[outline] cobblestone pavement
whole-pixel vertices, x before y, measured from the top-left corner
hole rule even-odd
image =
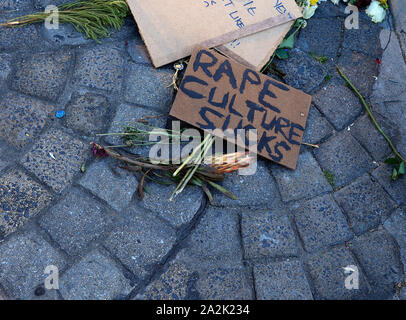
[[[142,202],[137,195],[138,180],[107,159],[97,161],[90,156],[89,142],[95,139],[95,134],[119,129],[124,123],[145,115],[168,114],[174,92],[168,88],[173,72],[170,67],[153,69],[134,23],[130,18],[124,28],[99,44],[84,39],[69,26],[63,26],[58,30],[47,30],[41,25],[12,29],[0,28],[0,298],[23,299],[367,299],[405,299],[406,227],[406,179],[390,182],[390,168],[382,162],[391,152],[366,115],[359,101],[339,77],[334,68],[337,63],[373,105],[378,120],[395,140],[400,151],[406,154],[406,74],[404,37],[406,28],[404,9],[398,0],[393,2],[397,19],[390,17],[381,25],[372,24],[362,12],[359,30],[346,30],[344,8],[324,2],[299,36],[296,47],[287,61],[278,61],[278,68],[286,73],[285,82],[314,96],[305,137],[305,142],[322,144],[319,150],[303,147],[296,172],[260,159],[257,175],[244,177],[232,173],[223,184],[240,197],[237,202],[215,193],[215,206],[209,206],[200,189],[190,188],[173,202],[166,201],[173,188],[150,184],[151,192]],[[61,1],[33,0],[0,0],[0,21],[42,8],[47,4]],[[45,290],[43,286],[48,264],[59,267],[60,290]],[[350,265],[358,266],[360,275],[359,290],[347,290],[344,285],[346,276],[344,268]],[[315,60],[310,53],[330,58],[323,64]],[[334,185],[324,177],[326,170],[335,176]],[[59,120],[54,113],[64,109],[67,115]],[[84,174],[80,169],[84,162],[87,168]]]

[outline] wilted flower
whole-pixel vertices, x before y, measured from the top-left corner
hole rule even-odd
[[[104,148],[92,142],[91,145],[91,149],[93,156],[94,156],[102,158],[108,157],[108,154]]]
[[[352,4],[358,7],[358,8],[362,8],[367,6],[370,5],[371,1],[372,0],[357,0],[355,1],[351,1],[354,3]]]
[[[318,7],[318,5],[316,4],[314,5],[310,5],[304,8],[303,13],[302,12],[304,20],[305,19],[309,19],[313,16],[315,12]]]
[[[386,11],[379,1],[375,0],[373,0],[369,6],[366,11],[367,15],[370,17],[373,22],[378,23],[382,22],[385,19],[386,15]]]

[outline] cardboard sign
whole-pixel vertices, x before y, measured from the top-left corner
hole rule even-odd
[[[240,39],[236,42],[232,42],[227,44],[216,47],[216,49],[225,55],[244,65],[259,71],[267,64],[276,49],[283,40],[293,24],[294,20],[289,22]]]
[[[170,113],[171,115],[192,125],[207,131],[218,129],[226,130],[257,129],[257,152],[262,156],[289,168],[295,169],[304,132],[312,97],[304,93],[237,63],[211,50],[198,48],[192,56]],[[235,135],[232,139],[226,139],[235,143]]]
[[[296,19],[302,16],[301,11],[294,0],[171,0],[127,0],[131,10],[155,67],[161,66],[188,56],[192,53],[194,46],[199,45],[209,48],[219,46],[247,36]]]

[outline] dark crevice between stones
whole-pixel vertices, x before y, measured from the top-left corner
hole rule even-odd
[[[242,261],[245,273],[247,280],[251,281],[251,290],[253,299],[257,300],[257,297],[255,285],[255,280],[253,274],[253,268],[251,265],[247,265],[245,258],[245,251],[243,242],[242,225],[242,214],[241,212],[237,212],[238,220],[238,231],[240,247],[241,252],[242,256]]]
[[[140,281],[138,286],[137,286],[127,295],[127,299],[133,299],[139,294],[144,292],[148,285],[152,283],[155,280],[159,279],[162,274],[169,268],[169,263],[175,259],[178,253],[183,247],[183,242],[192,232],[196,228],[207,209],[208,205],[207,197],[204,195],[201,205],[199,209],[191,221],[186,225],[180,228],[177,232],[177,239],[175,243],[171,249],[165,257],[161,261],[151,268],[152,271],[150,276]],[[198,274],[194,274],[188,279],[187,289],[187,295],[194,299],[199,296],[197,291],[195,288],[195,284],[198,278]]]

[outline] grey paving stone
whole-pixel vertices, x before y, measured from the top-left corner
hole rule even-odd
[[[327,252],[321,253],[312,256],[307,259],[306,263],[309,270],[315,291],[314,294],[315,299],[340,300],[362,299],[366,297],[369,291],[369,287],[366,279],[360,267],[356,262],[348,249],[344,247],[337,247]],[[353,268],[353,266],[357,267],[359,274],[359,289],[354,289],[350,290],[346,288],[346,279],[354,273],[345,273],[344,268],[349,267]]]
[[[333,133],[333,128],[323,115],[321,114],[313,104],[310,109],[306,126],[305,132],[303,138],[303,142],[314,144],[318,143],[324,139],[329,137]]]
[[[0,301],[4,301],[9,299],[8,298],[6,294],[5,294],[1,288],[0,289]]]
[[[280,198],[275,182],[270,172],[270,170],[266,161],[258,159],[257,164],[257,170],[255,174],[246,176],[240,175],[236,172],[227,174],[224,181],[219,183],[219,184],[238,197],[238,199],[234,200],[217,191],[213,191],[214,202],[217,205],[228,207],[243,206],[248,206],[252,207],[259,206],[271,206],[274,202],[279,200]],[[263,184],[258,183],[258,181],[263,181]]]
[[[393,294],[395,285],[401,282],[403,278],[403,266],[400,260],[399,250],[393,240],[387,232],[383,230],[365,234],[362,236],[353,240],[350,245],[351,250],[353,251],[361,265],[373,289],[373,295],[377,298],[386,298]]]
[[[376,128],[368,115],[364,115],[358,119],[354,126],[349,129],[351,133],[360,143],[372,156],[376,161],[385,160],[391,152],[389,145],[385,139],[381,134]],[[377,113],[374,113],[374,117],[379,124],[383,130],[390,138],[393,142],[396,145],[399,140],[400,136],[399,130],[398,130],[396,125],[390,120],[383,117]]]
[[[8,164],[3,160],[0,159],[0,171],[4,169]]]
[[[172,81],[173,71],[166,69],[154,69],[153,67],[140,64],[135,64],[131,63],[128,67],[128,76],[126,80],[125,99],[127,102],[139,105],[147,106],[163,110],[168,112],[173,99],[173,87],[169,87]]]
[[[90,253],[66,272],[60,279],[60,291],[64,299],[69,300],[109,300],[118,298],[126,295],[131,291],[130,281],[126,279],[120,269],[118,268],[113,260],[104,256],[97,250]]]
[[[404,101],[406,85],[406,64],[403,58],[402,52],[397,34],[388,30],[382,30],[380,34],[381,44],[381,48],[386,48],[382,56],[379,76],[375,84],[371,100],[376,111],[393,120],[400,119],[398,120],[405,119],[405,113],[401,111],[402,109],[392,108],[388,105],[382,104],[382,108],[380,110],[378,103],[385,102],[398,102]]]
[[[52,196],[41,186],[25,174],[19,170],[13,170],[0,177],[0,239],[15,231],[29,219],[37,214],[51,202]]]
[[[89,147],[79,140],[59,129],[51,129],[40,138],[26,155],[22,158],[21,162],[26,168],[32,172],[44,183],[48,185],[54,190],[59,193],[69,184],[71,183],[75,175],[80,172],[81,164],[84,163],[88,155]]]
[[[117,109],[116,114],[111,124],[109,131],[111,133],[121,133],[125,131],[126,126],[136,127],[143,130],[150,131],[152,130],[149,126],[160,128],[164,128],[167,120],[167,117],[163,114],[150,109],[126,104],[120,104]],[[134,146],[136,147],[127,148],[130,152],[138,154],[142,156],[148,156],[152,146]],[[113,136],[106,136],[105,141],[111,145],[123,145],[125,141],[121,137],[112,135]],[[139,122],[139,121],[143,119],[147,120],[146,126]]]
[[[322,171],[310,152],[305,152],[300,154],[299,157],[296,170],[292,171],[281,166],[274,165],[271,170],[279,187],[282,199],[285,201],[298,200],[304,198],[310,198],[333,190],[325,178]]]
[[[31,9],[32,7],[31,1],[23,0],[0,0],[0,13],[8,13],[18,11],[22,11]]]
[[[68,0],[33,0],[34,8],[39,9],[45,9],[46,6],[50,5],[54,5],[58,6],[64,3],[68,3],[70,1]]]
[[[89,135],[93,135],[96,133],[105,133],[107,120],[107,116],[110,106],[108,100],[104,96],[90,93],[89,93],[75,95],[66,107],[66,123],[72,128]]]
[[[362,147],[352,136],[349,132],[343,131],[322,144],[320,148],[315,150],[314,151],[315,156],[323,170],[327,170],[334,175],[336,188],[342,186],[352,181],[374,168],[373,160],[370,157]]]
[[[305,275],[304,271],[300,262],[296,260],[287,260],[287,261],[268,263],[259,263],[254,266],[254,275],[257,298],[261,300],[312,300],[313,298],[312,293]]]
[[[342,17],[346,17],[345,11],[346,4],[342,2],[341,1],[338,5],[334,5],[331,1],[323,1],[325,2],[320,2],[318,7],[313,17],[311,18],[325,18],[341,16]]]
[[[21,148],[34,139],[38,139],[42,130],[46,124],[48,118],[54,109],[54,105],[35,99],[35,98],[19,94],[15,92],[10,92],[5,94],[1,103],[0,104],[0,108],[2,111],[0,115],[0,136],[14,146]]]
[[[140,279],[148,278],[154,269],[170,251],[176,240],[174,230],[156,218],[151,212],[139,211],[132,208],[123,213],[121,223],[114,229],[109,237],[105,242],[106,248],[114,255],[132,272]]]
[[[38,31],[35,25],[28,25],[17,28],[5,27],[0,28],[0,52],[5,51],[13,51],[21,49],[26,50],[27,48],[31,48],[37,46],[42,40]],[[0,23],[4,23],[8,21],[8,19],[14,16],[18,16],[19,12],[17,11],[7,17],[5,16],[0,16]]]
[[[0,80],[6,80],[8,76],[11,71],[11,55],[3,53],[4,54],[0,54]]]
[[[86,169],[86,176],[80,179],[79,184],[91,191],[91,192],[107,202],[112,207],[119,212],[129,205],[134,193],[138,187],[138,182],[134,174],[122,169],[118,168],[115,162],[108,160],[106,161],[95,161],[90,167]]]
[[[52,100],[57,100],[64,88],[71,62],[72,56],[69,50],[65,50],[48,53],[39,53],[33,54],[28,57],[22,58],[15,64],[15,72],[10,79],[11,79],[11,87],[15,90],[28,94]]]
[[[393,167],[389,165],[382,165],[375,170],[374,170],[372,174],[397,203],[399,205],[406,205],[406,179],[404,176],[396,181],[392,181],[391,179]]]
[[[400,0],[392,0],[390,1],[391,7],[391,11],[394,17],[396,27],[398,31],[399,32],[406,31],[406,10],[404,6],[404,3]]]
[[[75,84],[98,89],[106,90],[110,92],[119,92],[121,88],[123,77],[123,69],[124,59],[122,53],[123,49],[121,45],[109,44],[105,45],[99,45],[89,50],[81,50],[76,58],[76,64],[72,82]]]
[[[400,300],[406,300],[406,287],[403,287],[400,292]]]
[[[91,44],[93,43],[93,40],[84,38],[86,37],[83,34],[78,32],[71,24],[60,24],[58,29],[54,29],[46,28],[45,25],[42,25],[39,31],[47,41],[56,45],[64,45],[75,46]]]
[[[313,97],[313,101],[319,109],[334,126],[337,130],[341,130],[352,123],[362,113],[362,106],[358,99],[349,88],[345,86],[343,81],[337,78],[333,78],[326,83]]]
[[[368,174],[365,174],[350,185],[334,193],[334,197],[347,216],[350,224],[355,233],[359,235],[371,229],[375,228],[394,212],[395,208],[393,201],[390,198],[377,182],[373,182]]]
[[[253,290],[247,277],[243,265],[227,264],[217,267],[207,267],[199,274],[199,278],[196,283],[196,288],[199,294],[200,299],[205,300],[249,300],[253,299]]]
[[[39,222],[42,228],[46,230],[52,239],[58,243],[62,249],[72,256],[80,255],[90,243],[98,238],[108,231],[110,219],[109,215],[103,208],[101,204],[93,197],[89,196],[82,191],[75,188],[70,191],[65,198],[52,207],[50,211],[40,217]]]
[[[200,187],[190,186],[186,187],[185,190],[171,201],[168,201],[176,187],[176,184],[170,185],[164,185],[151,182],[153,183],[147,183],[148,193],[144,194],[144,199],[139,204],[143,207],[148,209],[156,213],[171,224],[176,228],[181,227],[181,226],[190,222],[198,211],[202,204],[203,198],[203,192]]]
[[[378,68],[379,66],[376,60],[377,57],[370,57],[363,54],[352,51],[356,48],[352,48],[343,50],[338,62],[339,67],[358,90],[364,97],[369,97],[372,92],[373,87],[376,81],[375,79],[378,75]]]
[[[284,79],[286,83],[295,88],[303,91],[307,93],[310,93],[316,89],[323,81],[328,73],[327,68],[314,59],[309,54],[295,48],[291,50],[289,59],[283,60],[274,59],[276,60],[274,62],[278,68],[286,74]]]
[[[241,247],[239,233],[239,225],[237,212],[225,209],[221,209],[213,207],[209,207],[204,214],[201,220],[197,226],[193,231],[190,237],[186,242],[187,248],[186,252],[196,259],[205,261],[208,260],[213,260],[240,261],[242,257]]]
[[[149,56],[146,46],[143,43],[141,39],[134,39],[129,41],[128,40],[127,51],[133,62],[138,63],[146,64],[150,64],[152,63]]]
[[[305,202],[297,209],[294,212],[296,224],[301,237],[303,240],[306,251],[314,251],[323,247],[343,243],[351,239],[353,235],[342,212],[331,196],[332,195],[324,195]]]
[[[403,210],[399,208],[391,216],[391,217],[386,220],[384,224],[384,228],[389,232],[396,241],[400,249],[402,260],[404,267],[406,264],[406,215]]]
[[[196,296],[193,297],[193,292],[198,273],[189,262],[185,262],[183,259],[183,251],[181,251],[175,259],[170,262],[168,268],[160,277],[149,284],[143,293],[136,296],[136,300],[185,300],[191,298],[196,298]]]
[[[342,39],[342,32],[343,18],[339,17],[320,18],[314,17],[311,19],[307,20],[307,24],[306,28],[302,29],[295,46],[305,52],[319,56],[328,58],[328,63],[331,63],[337,60],[337,56]],[[323,37],[320,36],[320,30],[323,30]]]
[[[375,24],[369,19],[360,19],[359,24],[359,29],[345,29],[344,34],[343,47],[347,49],[360,52],[371,57],[376,58],[380,56],[382,52],[379,40],[379,34],[382,28],[381,24]]]
[[[21,234],[16,234],[11,237],[5,242],[0,245],[0,283],[11,299],[32,299],[37,286],[44,282],[48,275],[44,273],[46,267],[52,265],[57,267],[60,273],[66,267],[66,263],[63,257],[41,237],[32,231]]]
[[[288,218],[285,208],[282,205],[271,210],[265,210],[255,211],[243,210],[241,225],[242,238],[246,259],[254,258],[267,257],[296,256],[298,253],[298,244],[295,235]]]

